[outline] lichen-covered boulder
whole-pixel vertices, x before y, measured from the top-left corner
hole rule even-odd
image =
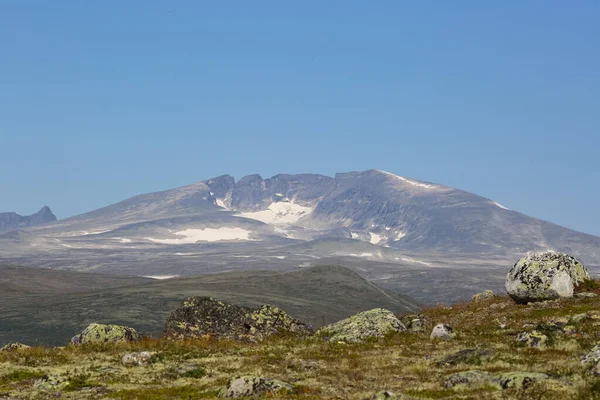
[[[143,352],[137,352],[125,354],[122,359],[122,365],[129,367],[140,366],[146,366],[151,364],[152,356],[150,352],[145,351]]]
[[[330,342],[360,343],[367,339],[383,337],[389,333],[406,331],[406,326],[390,311],[382,308],[378,308],[359,313],[353,316],[322,328],[316,334],[326,336]]]
[[[527,347],[536,348],[544,348],[548,341],[548,336],[543,333],[539,331],[533,330],[535,331],[520,333],[517,337],[516,341],[521,344]]]
[[[17,351],[23,350],[31,348],[31,347],[25,344],[19,342],[15,342],[13,343],[9,343],[4,346],[0,348],[0,352]]]
[[[434,327],[430,336],[430,339],[436,339],[449,340],[454,338],[456,334],[451,326],[444,324],[439,324]]]
[[[122,343],[140,341],[142,337],[135,329],[128,327],[116,325],[108,325],[92,323],[82,332],[71,339],[71,344],[76,345],[89,344]]]
[[[277,307],[270,305],[264,305],[255,309],[243,306],[227,303],[208,297],[190,297],[184,301],[183,305],[171,313],[167,321],[164,332],[164,336],[169,339],[179,340],[209,337],[247,341],[261,340],[269,336],[285,332],[299,334],[311,334],[310,330],[304,323],[292,318],[285,312]]]
[[[590,278],[586,268],[572,256],[563,253],[553,252],[545,252],[532,254],[518,261],[507,274],[505,286],[509,296],[519,303],[524,303],[551,300],[566,297],[573,297],[575,287]]]
[[[293,386],[285,382],[268,378],[247,376],[236,378],[230,381],[227,386],[219,393],[219,397],[224,398],[235,398],[262,395],[276,393],[283,390],[293,391]]]
[[[496,387],[499,389],[525,389],[533,383],[541,381],[546,381],[559,384],[559,382],[551,379],[548,375],[542,373],[530,372],[510,372],[495,374],[483,371],[474,370],[464,371],[453,374],[448,377],[445,383],[445,388],[453,388],[462,385],[468,385],[466,386],[476,385]]]
[[[495,293],[491,290],[486,290],[484,291],[476,294],[472,296],[471,301],[472,302],[479,302],[492,299],[495,298]]]

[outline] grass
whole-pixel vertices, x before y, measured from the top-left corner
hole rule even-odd
[[[174,341],[146,339],[141,342],[115,346],[70,346],[62,348],[36,348],[20,351],[0,353],[0,392],[16,399],[30,398],[33,391],[33,382],[44,374],[59,376],[69,382],[60,391],[62,399],[180,399],[213,398],[229,380],[238,376],[264,376],[293,384],[294,390],[273,394],[274,398],[304,399],[319,398],[367,399],[379,391],[387,390],[423,399],[600,399],[600,380],[589,373],[590,366],[582,365],[579,359],[600,340],[600,298],[578,298],[531,305],[517,305],[506,297],[498,297],[487,301],[429,308],[421,312],[428,321],[427,333],[401,333],[360,344],[339,344],[326,341],[321,337],[300,338],[289,336],[275,337],[260,343],[243,343],[208,339],[189,341]],[[444,388],[444,383],[449,375],[471,369],[476,369],[494,373],[521,371],[544,373],[567,384],[549,385],[543,382],[530,385],[526,390],[500,389],[490,386]],[[515,339],[520,332],[535,330],[538,324],[552,321],[567,322],[572,315],[587,313],[588,317],[574,325],[576,330],[572,335],[554,334],[552,344],[542,350],[517,345]],[[444,358],[461,350],[476,347],[495,349],[494,357],[453,365],[438,364]],[[133,351],[149,351],[153,354],[151,366],[124,368],[120,363],[123,354]],[[449,323],[458,333],[457,338],[450,341],[431,341],[428,334],[432,326],[438,323]],[[500,322],[507,326],[500,328]]]

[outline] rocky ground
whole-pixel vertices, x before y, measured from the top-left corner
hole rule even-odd
[[[245,342],[210,339],[184,341],[147,339],[131,343],[4,350],[0,352],[0,399],[58,398],[73,399],[190,399],[248,395],[289,398],[367,399],[371,398],[440,399],[600,399],[600,380],[594,372],[600,355],[592,351],[600,341],[600,311],[599,282],[591,281],[579,288],[574,298],[518,305],[509,297],[481,296],[478,301],[423,310],[420,315],[400,316],[401,326],[385,315],[385,326],[392,326],[386,335],[356,342],[331,340],[325,329],[312,336],[277,335],[260,342]],[[436,324],[452,326],[454,336],[446,340],[429,337]]]

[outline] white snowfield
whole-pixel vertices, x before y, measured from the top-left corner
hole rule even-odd
[[[313,208],[304,206],[291,202],[286,202],[282,201],[271,203],[266,210],[255,212],[240,213],[239,216],[260,221],[269,224],[277,225],[280,224],[293,224],[303,217],[309,214],[313,211]]]
[[[370,232],[370,243],[372,244],[376,244],[380,243],[383,238],[383,237],[379,235],[372,232]]]
[[[248,237],[252,232],[241,228],[234,228],[225,227],[221,228],[189,229],[172,233],[182,238],[166,239],[159,239],[148,237],[145,239],[156,243],[167,244],[192,244],[201,241],[212,242],[230,240],[252,240]]]
[[[410,180],[406,178],[386,171],[378,170],[377,171],[379,172],[395,178],[411,185],[422,188],[427,189],[435,189],[439,187],[431,184],[427,184]]]
[[[407,235],[405,234],[407,233],[400,231],[399,231],[395,240],[395,241],[399,241],[400,240]]]
[[[229,208],[225,205],[225,203],[223,199],[222,199],[216,199],[216,205],[222,208],[227,209]]]

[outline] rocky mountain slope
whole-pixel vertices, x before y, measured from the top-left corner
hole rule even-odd
[[[337,174],[333,177],[309,174],[293,175],[277,175],[268,179],[253,174],[238,180],[226,175],[171,190],[140,195],[92,212],[41,226],[0,234],[0,262],[23,265],[147,276],[198,275],[202,273],[257,269],[288,270],[320,264],[340,264],[350,267],[384,287],[418,295],[427,279],[448,280],[441,293],[431,292],[419,299],[430,302],[462,299],[486,287],[498,288],[502,283],[497,276],[525,253],[550,249],[574,254],[595,273],[600,264],[600,238],[577,232],[509,210],[492,200],[445,186],[416,180],[378,170]]]
[[[28,216],[22,216],[14,212],[0,213],[0,232],[14,230],[56,221],[57,219],[55,215],[51,211],[49,207],[45,206],[36,213]]]

